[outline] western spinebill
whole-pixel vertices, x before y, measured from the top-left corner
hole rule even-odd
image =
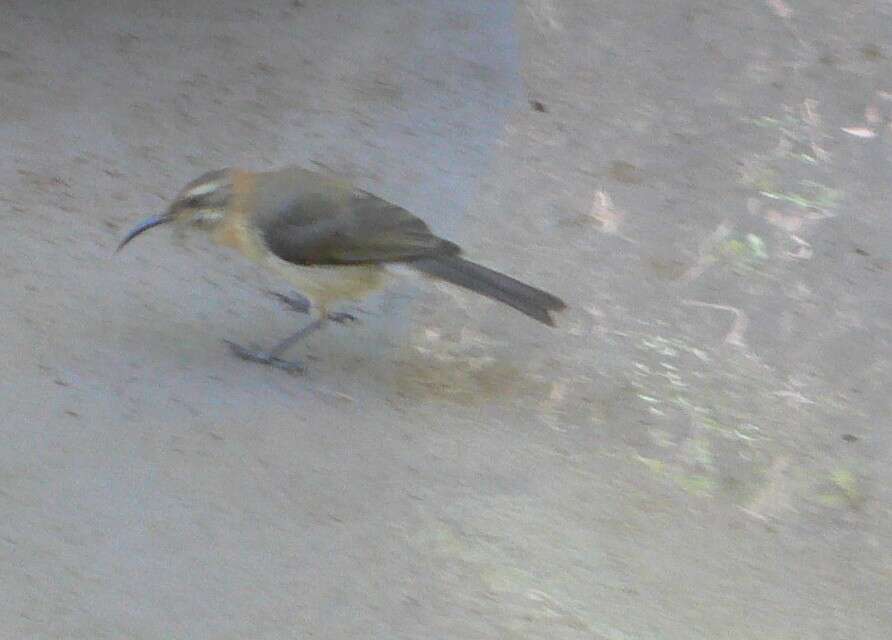
[[[555,326],[550,313],[565,309],[565,303],[554,295],[462,258],[460,246],[433,234],[426,223],[408,211],[360,189],[343,180],[295,167],[260,173],[231,168],[208,172],[185,186],[164,213],[144,220],[124,237],[117,250],[148,229],[171,222],[183,228],[206,230],[215,243],[234,249],[251,260],[276,271],[307,297],[315,320],[268,351],[251,350],[230,342],[233,351],[241,358],[298,371],[302,365],[280,358],[297,341],[323,325],[331,305],[343,301],[357,301],[383,286],[388,275],[404,267],[478,293],[505,304],[544,324]]]

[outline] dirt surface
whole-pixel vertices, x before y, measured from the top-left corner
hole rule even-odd
[[[324,638],[885,639],[892,634],[892,482],[890,415],[892,96],[892,7],[886,3],[530,0],[524,3],[430,0],[265,2],[7,2],[0,21],[0,292],[0,439],[0,635],[4,638]],[[480,261],[556,292],[571,305],[555,331],[468,294],[405,283],[362,304],[357,325],[332,327],[303,346],[310,371],[297,377],[235,360],[221,339],[268,344],[304,321],[263,292],[284,285],[202,242],[172,243],[166,231],[152,232],[115,257],[112,249],[127,227],[160,207],[182,184],[206,170],[232,165],[263,170],[291,163],[326,166],[423,216]]]

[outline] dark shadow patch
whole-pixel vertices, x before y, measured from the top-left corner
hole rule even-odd
[[[510,399],[541,400],[544,394],[543,386],[528,375],[525,371],[509,361],[497,359],[482,363],[471,358],[465,359],[458,356],[444,360],[436,359],[405,349],[396,362],[392,383],[399,397],[415,401],[439,401],[465,406],[477,406]]]
[[[622,161],[617,161],[612,163],[608,171],[608,175],[613,180],[625,184],[637,185],[643,183],[643,178],[640,169],[636,166],[630,163]]]
[[[880,60],[885,58],[882,49],[878,45],[870,43],[863,46],[860,50],[864,59],[871,62]]]

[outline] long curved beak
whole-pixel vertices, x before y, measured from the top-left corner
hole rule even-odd
[[[159,215],[153,216],[144,220],[135,227],[125,236],[116,249],[116,253],[118,252],[126,245],[137,236],[146,231],[154,227],[171,221],[172,217],[167,213]]]

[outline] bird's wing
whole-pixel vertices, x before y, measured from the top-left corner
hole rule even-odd
[[[326,193],[306,193],[293,199],[262,225],[263,239],[270,250],[280,258],[292,263],[306,265],[337,265],[411,261],[419,259],[461,253],[458,246],[433,234],[423,221],[406,210],[366,192],[357,190],[344,197],[332,197]]]

